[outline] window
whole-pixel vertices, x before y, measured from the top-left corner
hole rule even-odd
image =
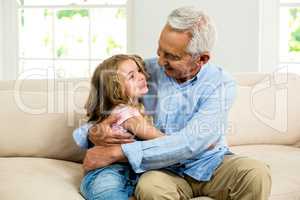
[[[27,74],[24,78],[28,78],[28,74],[33,78],[68,78],[87,77],[91,76],[94,69],[101,60],[115,53],[127,53],[127,27],[126,0],[45,0],[41,1],[31,0],[17,0],[18,43],[17,47],[18,51],[17,56],[17,70],[18,74]],[[41,74],[38,72],[46,72]]]
[[[296,73],[300,74],[300,52],[299,45],[300,40],[299,36],[300,24],[300,0],[262,0],[264,1],[259,1],[260,5],[260,32],[259,67],[259,71],[268,72],[272,72],[275,70],[280,70],[280,71]]]
[[[289,71],[292,72],[300,73],[300,0],[280,0],[279,9],[279,48],[279,61],[281,67],[288,67]]]

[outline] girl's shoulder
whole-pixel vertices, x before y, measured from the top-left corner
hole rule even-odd
[[[137,108],[133,106],[124,104],[121,104],[119,105],[114,108],[113,109],[111,112],[113,114],[117,114],[125,112],[130,112],[135,111],[139,112],[138,108]]]
[[[119,120],[118,120],[117,124],[121,124],[128,119],[132,117],[138,116],[142,116],[141,115],[140,111],[136,108],[132,106],[123,104],[120,104],[113,109],[111,113],[119,116]]]

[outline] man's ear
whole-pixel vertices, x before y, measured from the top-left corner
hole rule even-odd
[[[206,64],[209,60],[210,58],[210,53],[208,52],[204,52],[202,53],[201,53],[196,62],[196,63],[198,66],[202,66]]]

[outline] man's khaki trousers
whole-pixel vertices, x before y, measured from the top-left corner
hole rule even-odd
[[[211,180],[207,182],[199,182],[190,177],[186,177],[184,178],[166,170],[154,170],[144,173],[140,178],[136,188],[135,195],[138,200],[186,200],[194,197],[203,196],[208,196],[217,200],[267,200],[271,189],[271,176],[269,167],[265,164],[259,161],[246,157],[235,155],[226,155],[223,162],[216,170]]]

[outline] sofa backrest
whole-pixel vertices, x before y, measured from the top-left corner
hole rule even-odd
[[[1,123],[0,128],[0,156],[30,156],[51,158],[81,162],[84,152],[77,147],[72,138],[72,131],[84,122],[84,111],[83,106],[88,95],[89,81],[85,79],[77,79],[75,80],[37,80],[15,81],[0,81],[0,103],[1,107],[0,118]],[[300,145],[300,79],[297,75],[275,74],[246,73],[244,74],[236,74],[235,77],[239,85],[237,98],[230,113],[228,134],[227,137],[230,145],[257,144],[273,144],[296,145]]]
[[[294,74],[280,73],[262,74],[264,73],[242,73],[240,74],[235,74],[234,76],[239,86],[237,98],[230,113],[229,126],[227,139],[230,145],[257,144],[274,144],[300,146],[300,77]]]
[[[84,119],[84,111],[83,106],[88,95],[89,81],[84,79],[78,80],[42,80],[10,81],[0,81],[0,103],[1,107],[0,118],[1,123],[0,127],[0,156],[29,156],[51,158],[74,161],[81,161],[85,151],[80,150],[73,141],[72,132]]]

